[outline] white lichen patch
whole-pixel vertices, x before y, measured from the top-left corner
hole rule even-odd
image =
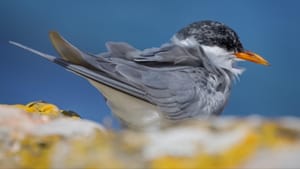
[[[244,128],[238,128],[230,131],[224,132],[217,132],[215,133],[208,130],[203,129],[191,128],[175,128],[159,132],[153,132],[146,134],[149,140],[149,144],[145,147],[144,151],[144,155],[146,159],[152,159],[157,158],[161,156],[168,156],[166,155],[175,156],[192,156],[196,153],[201,151],[209,154],[220,153],[230,148],[242,140],[246,135],[248,131]]]
[[[68,137],[77,136],[83,137],[88,136],[94,134],[95,130],[104,131],[106,130],[100,125],[96,123],[86,120],[77,120],[69,118],[59,118],[61,119],[54,120],[48,123],[41,125],[37,128],[35,128],[32,132],[32,134],[37,135],[60,135]]]
[[[299,118],[291,117],[284,117],[279,120],[279,124],[283,125],[282,126],[290,129],[295,130],[300,132],[300,120]]]
[[[38,121],[33,119],[20,109],[7,105],[0,105],[0,118],[1,130],[7,129],[10,131],[19,131],[26,132],[30,130],[38,123],[40,123]]]

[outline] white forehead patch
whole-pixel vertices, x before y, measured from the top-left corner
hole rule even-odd
[[[213,46],[201,45],[201,46],[206,54],[210,56],[212,55],[217,56],[232,55],[231,53],[222,48],[217,46]]]

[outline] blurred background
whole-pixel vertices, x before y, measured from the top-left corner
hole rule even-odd
[[[269,117],[288,116],[300,116],[299,108],[300,102],[299,54],[297,53],[299,49],[300,11],[300,1],[277,1],[273,0],[267,1],[246,1],[188,0],[172,0],[166,1],[156,0],[146,1],[132,0],[128,1],[118,0],[87,1],[57,0],[45,1],[29,0],[25,1],[13,0],[0,0],[0,49],[1,53],[0,70],[0,104],[23,104],[37,100],[43,100],[57,105],[62,109],[75,111],[85,118],[96,121],[101,122],[106,118],[110,118],[111,114],[103,99],[102,95],[85,80],[65,70],[59,66],[28,52],[8,44],[8,40],[13,40],[50,54],[57,55],[48,38],[48,33],[51,29],[57,31],[76,46],[84,51],[92,53],[98,53],[106,51],[104,44],[108,41],[125,41],[140,49],[151,47],[157,47],[168,41],[174,33],[191,22],[202,20],[215,20],[223,22],[233,28],[238,33],[245,48],[261,55],[270,62],[272,66],[266,67],[247,62],[241,63],[247,70],[234,85],[230,100],[223,114],[228,115],[246,116],[256,114]]]

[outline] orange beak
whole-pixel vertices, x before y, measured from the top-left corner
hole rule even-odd
[[[253,62],[259,64],[261,64],[267,66],[269,65],[268,61],[266,60],[262,57],[257,54],[254,53],[249,51],[245,51],[243,52],[239,52],[234,54],[237,58],[248,61]]]

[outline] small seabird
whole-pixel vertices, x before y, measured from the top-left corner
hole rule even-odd
[[[67,41],[56,32],[50,32],[49,35],[53,45],[61,57],[57,57],[46,54],[33,49],[16,42],[10,41],[10,43],[30,51],[62,66],[72,72],[85,78],[102,93],[115,116],[119,118],[126,126],[136,128],[144,128],[151,127],[163,124],[167,122],[175,122],[189,119],[206,118],[214,115],[218,115],[223,111],[228,99],[234,79],[242,73],[244,69],[234,66],[237,61],[245,60],[268,66],[268,62],[259,55],[249,51],[245,50],[237,34],[234,30],[222,23],[215,21],[200,21],[195,22],[180,30],[172,37],[169,43],[164,44],[158,48],[152,48],[141,50],[135,48],[124,42],[106,42],[107,52],[96,55],[84,52],[75,47]]]

